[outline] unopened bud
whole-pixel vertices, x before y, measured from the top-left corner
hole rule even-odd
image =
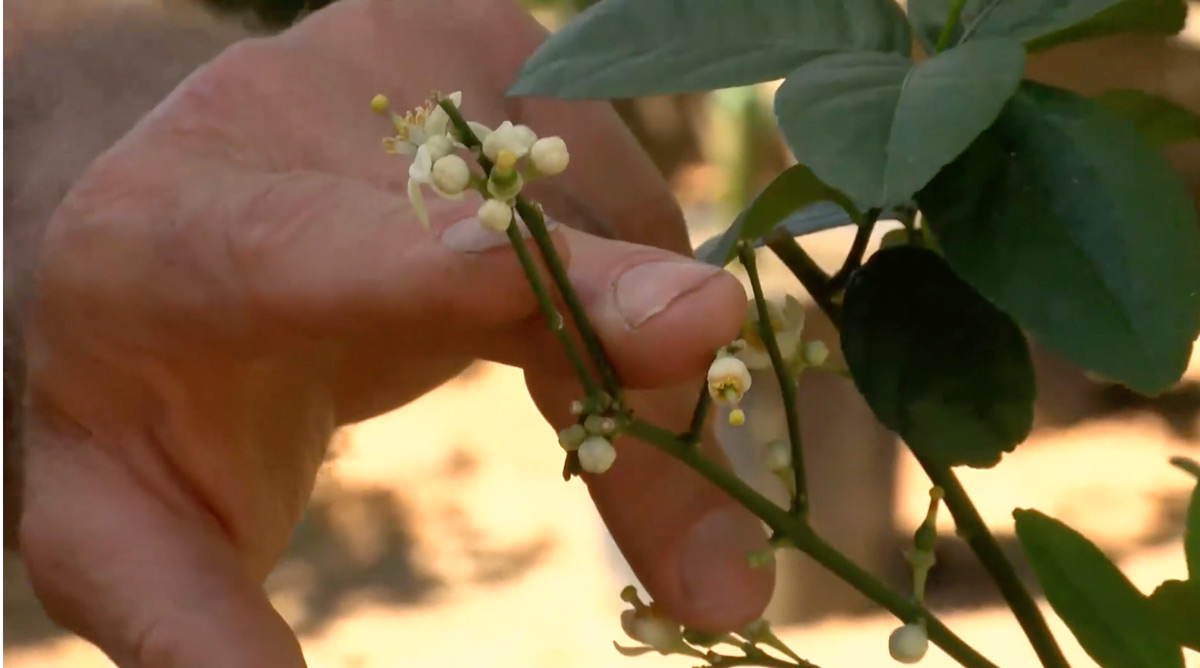
[[[576,424],[561,430],[558,434],[559,444],[568,452],[576,450],[588,436],[587,430],[581,425]]]
[[[911,623],[900,627],[893,631],[889,638],[888,644],[890,656],[899,663],[908,664],[918,663],[927,653],[929,642],[926,630],[922,624]]]
[[[596,415],[591,415],[586,418],[583,426],[587,431],[597,435],[608,436],[612,435],[616,430],[616,423],[614,418]]]
[[[464,191],[470,182],[470,170],[465,160],[457,155],[450,154],[439,159],[433,164],[432,173],[432,183],[443,194],[456,195]]]
[[[582,468],[590,473],[599,474],[606,472],[614,463],[616,456],[615,449],[607,439],[600,436],[589,436],[579,447],[577,453]]]
[[[807,364],[811,366],[820,366],[825,363],[828,359],[830,352],[826,344],[823,341],[816,340],[808,342],[804,345],[803,352],[804,359]]]
[[[792,465],[792,457],[790,445],[786,442],[781,440],[775,440],[770,442],[765,446],[763,454],[763,460],[767,470],[774,473],[778,473],[786,471],[790,469]]]
[[[569,153],[564,140],[557,136],[540,138],[533,144],[530,150],[530,158],[535,169],[543,175],[555,175],[565,171],[569,161]]]
[[[507,204],[499,200],[487,199],[481,206],[477,215],[481,225],[487,229],[502,232],[507,230],[512,220],[512,208]]]

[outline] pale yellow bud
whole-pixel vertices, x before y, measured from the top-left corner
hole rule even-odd
[[[451,154],[438,159],[432,166],[432,183],[442,194],[455,195],[464,191],[470,183],[470,169],[465,160],[457,155]]]
[[[482,226],[487,229],[501,232],[506,231],[512,221],[512,208],[507,204],[499,200],[487,199],[481,206],[477,215]]]
[[[888,644],[891,657],[899,663],[908,664],[918,663],[927,653],[929,643],[927,632],[921,624],[906,624],[893,631],[889,638]]]
[[[617,455],[615,449],[607,439],[599,436],[590,436],[580,445],[577,452],[581,467],[590,473],[599,474],[606,472],[613,464]]]
[[[569,153],[564,140],[560,137],[554,136],[539,139],[533,144],[530,153],[530,158],[536,170],[543,175],[555,175],[565,171],[569,161]]]

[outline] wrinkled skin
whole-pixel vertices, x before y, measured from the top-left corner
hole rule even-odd
[[[540,315],[511,250],[471,219],[479,201],[447,202],[428,194],[433,230],[421,230],[403,197],[408,163],[379,150],[387,125],[366,110],[372,94],[384,91],[398,108],[416,105],[433,90],[463,90],[467,115],[492,126],[507,118],[565,138],[573,158],[566,175],[533,191],[556,221],[554,240],[639,414],[666,427],[686,427],[697,387],[714,350],[737,335],[746,297],[734,278],[691,261],[680,214],[659,176],[606,104],[504,99],[503,90],[544,33],[508,0],[345,0],[278,36],[241,42],[195,73],[80,177],[45,228],[26,328],[27,402],[21,551],[37,593],[53,619],[97,644],[122,667],[304,666],[297,640],[265,598],[260,583],[278,559],[305,505],[334,430],[401,405],[451,377],[477,357],[522,366],[537,404],[555,429],[571,422],[566,405],[579,391]],[[715,488],[645,444],[620,440],[614,469],[586,481],[602,516],[640,579],[666,611],[689,625],[712,631],[735,628],[759,616],[771,592],[773,571],[748,569],[744,556],[766,544],[758,523]]]

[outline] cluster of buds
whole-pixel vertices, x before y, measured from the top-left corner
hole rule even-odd
[[[614,417],[597,413],[588,413],[588,407],[582,402],[574,402],[571,409],[572,413],[580,417],[581,421],[562,430],[558,434],[559,443],[569,455],[576,456],[579,466],[585,471],[597,474],[605,473],[614,464],[617,452],[611,442],[619,427]]]
[[[820,340],[803,341],[802,336],[806,315],[805,307],[793,295],[786,295],[781,304],[773,301],[766,302],[769,324],[784,362],[790,373],[797,374],[808,367],[822,367],[829,358],[829,350],[826,344]],[[756,302],[752,301],[748,304],[741,338],[746,344],[737,355],[749,368],[755,370],[771,368],[771,360],[765,343],[760,334],[760,316]]]
[[[930,489],[930,500],[926,516],[914,533],[913,548],[906,553],[906,557],[912,567],[914,599],[919,605],[923,605],[928,574],[936,561],[934,554],[937,536],[937,514],[940,503],[944,496],[942,488],[935,486]],[[920,661],[927,652],[929,643],[924,619],[904,625],[894,630],[889,639],[889,652],[896,661],[907,664],[914,664]]]
[[[491,167],[486,177],[474,175],[466,161],[454,151],[468,148],[441,103],[447,102],[457,109],[461,104],[461,92],[445,96],[435,93],[423,104],[403,114],[391,111],[386,96],[376,95],[371,102],[372,111],[390,116],[396,134],[383,140],[384,149],[390,153],[413,157],[409,170],[408,197],[418,220],[428,229],[429,221],[421,187],[427,186],[444,199],[459,200],[469,188],[477,191],[485,198],[477,214],[482,227],[505,232],[514,219],[513,207],[525,181],[558,174],[566,169],[570,157],[565,142],[557,136],[539,138],[530,127],[506,121],[494,130],[480,123],[467,120],[466,125],[479,141],[476,158],[485,157]]]

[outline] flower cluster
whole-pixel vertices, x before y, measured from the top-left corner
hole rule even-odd
[[[618,425],[613,417],[597,414],[587,414],[587,409],[582,402],[576,402],[572,407],[572,412],[583,420],[560,431],[558,435],[559,443],[569,454],[573,453],[577,457],[580,468],[588,472],[598,474],[606,472],[616,460],[616,451],[610,440],[617,434]]]
[[[773,301],[766,302],[770,328],[775,338],[785,365],[792,374],[797,374],[807,367],[822,367],[828,359],[830,351],[824,342],[817,340],[805,342],[801,339],[805,323],[806,313],[804,305],[792,295],[786,295],[781,304]],[[746,344],[737,356],[752,370],[767,369],[771,368],[771,360],[765,343],[760,335],[760,316],[756,303],[752,300],[748,305],[741,338]]]
[[[387,97],[378,94],[371,101],[372,111],[390,116],[395,134],[382,140],[386,152],[413,158],[409,169],[408,196],[416,217],[425,228],[430,227],[421,187],[429,187],[442,198],[459,200],[467,189],[474,189],[485,198],[477,214],[481,225],[491,230],[506,231],[513,219],[513,204],[526,181],[561,173],[568,166],[569,156],[565,142],[557,136],[539,138],[531,128],[506,121],[494,130],[480,123],[467,120],[466,125],[480,143],[474,150],[476,159],[490,168],[485,176],[474,175],[466,160],[455,152],[469,148],[441,103],[447,102],[457,109],[461,104],[461,91],[445,96],[435,93],[423,104],[403,114],[391,111]]]
[[[684,641],[684,631],[681,626],[657,610],[653,603],[648,605],[642,602],[633,586],[627,586],[621,593],[621,598],[633,607],[621,613],[620,620],[622,628],[632,640],[642,643],[642,646],[626,647],[613,642],[618,651],[626,656],[637,656],[653,651],[663,655],[685,652],[690,649]]]

